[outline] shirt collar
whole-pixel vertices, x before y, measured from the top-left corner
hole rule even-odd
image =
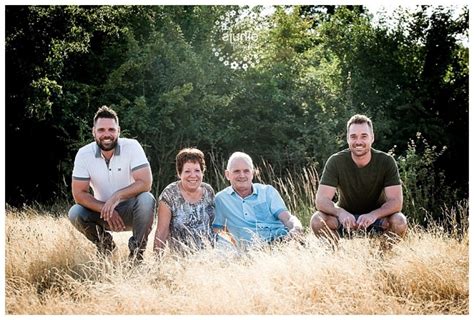
[[[247,197],[251,196],[252,195],[258,195],[258,190],[255,185],[256,184],[252,183],[252,193],[248,196]],[[239,195],[238,194],[235,190],[234,190],[232,186],[229,186],[226,191],[227,193],[232,195],[233,194]]]
[[[121,147],[120,143],[120,139],[118,139],[117,144],[114,151],[114,156],[120,156]],[[95,156],[96,158],[100,158],[102,156],[101,154],[101,150],[97,144],[96,142],[95,146],[96,150],[95,152]]]

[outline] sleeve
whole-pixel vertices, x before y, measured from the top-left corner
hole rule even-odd
[[[75,157],[74,166],[72,174],[72,178],[78,180],[84,180],[82,181],[90,180],[90,174],[85,161],[84,158],[80,152],[78,152]]]
[[[278,219],[279,214],[284,211],[288,211],[288,210],[284,202],[284,201],[279,193],[273,186],[269,186],[267,193],[267,196],[270,201],[270,210],[273,216],[277,219]]]
[[[214,190],[211,185],[210,185],[206,183],[203,184],[207,191],[208,196],[210,200],[210,201],[214,202],[215,200],[215,194]]]
[[[143,148],[142,147],[138,142],[137,140],[131,139],[132,143],[130,145],[131,151],[130,149],[131,159],[130,166],[132,171],[148,166],[149,166],[149,163]]]
[[[337,172],[337,168],[336,159],[335,155],[332,155],[327,161],[324,168],[320,184],[329,186],[336,187],[339,185],[339,180]]]
[[[386,164],[386,170],[384,182],[384,187],[399,185],[401,185],[401,181],[399,172],[396,161],[395,160],[392,156],[388,155],[387,157]]]
[[[224,227],[225,223],[225,214],[226,210],[224,205],[222,199],[221,195],[217,194],[215,198],[215,216],[214,220],[212,224],[212,227],[221,229]]]
[[[159,196],[158,201],[158,202],[163,201],[170,209],[172,212],[173,204],[172,206],[173,201],[173,197],[172,184],[170,184],[163,190]]]

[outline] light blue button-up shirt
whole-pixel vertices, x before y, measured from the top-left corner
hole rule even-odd
[[[284,211],[288,211],[281,196],[275,188],[269,185],[253,183],[253,193],[243,199],[231,186],[217,193],[215,200],[216,207],[216,215],[214,220],[213,227],[218,228],[222,228],[226,227],[228,230],[239,243],[245,245],[243,242],[251,242],[257,239],[261,241],[268,242],[287,234],[288,230],[278,218],[279,214]]]

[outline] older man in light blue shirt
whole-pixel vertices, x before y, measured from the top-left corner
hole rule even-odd
[[[229,240],[239,246],[246,246],[254,242],[271,242],[291,234],[297,233],[302,231],[301,223],[296,216],[292,215],[286,207],[283,200],[277,190],[271,186],[252,182],[254,174],[254,168],[252,160],[249,155],[241,152],[235,152],[229,159],[225,173],[226,177],[232,185],[216,194],[216,215],[213,226],[219,235],[230,233]]]

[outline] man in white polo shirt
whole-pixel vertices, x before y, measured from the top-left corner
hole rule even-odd
[[[94,117],[93,134],[95,141],[80,148],[76,156],[72,176],[72,193],[76,203],[69,211],[69,218],[73,225],[97,246],[99,255],[108,256],[116,247],[110,231],[133,231],[133,236],[129,239],[130,259],[135,262],[141,261],[153,223],[155,207],[155,199],[151,193],[152,177],[150,166],[143,149],[135,139],[119,138],[120,130],[118,117],[115,111],[103,105],[96,113]]]

